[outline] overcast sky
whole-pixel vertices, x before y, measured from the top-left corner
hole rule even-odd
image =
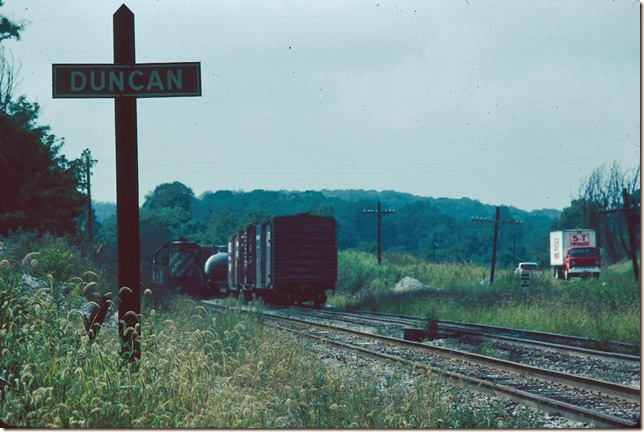
[[[567,207],[582,180],[597,166],[619,160],[624,168],[640,166],[639,2],[631,0],[519,1],[450,0],[446,1],[345,1],[268,0],[246,1],[126,1],[135,16],[137,62],[201,61],[203,97],[139,99],[138,106],[139,192],[141,200],[160,183],[178,180],[192,188],[197,196],[208,190],[230,189],[307,190],[356,188],[401,191],[426,196],[477,199],[485,203],[511,205],[524,209]],[[115,201],[114,101],[95,99],[51,99],[51,63],[112,63],[112,15],[123,1],[6,0],[0,14],[28,22],[20,40],[4,43],[21,66],[22,82],[17,92],[42,105],[41,123],[52,125],[52,133],[65,138],[64,154],[74,159],[87,147],[98,161],[91,180],[94,200]]]

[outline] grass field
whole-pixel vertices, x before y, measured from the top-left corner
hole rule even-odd
[[[263,326],[258,318],[234,314],[214,314],[185,297],[164,295],[159,292],[145,294],[142,308],[143,352],[138,371],[134,372],[118,355],[120,343],[114,326],[103,327],[94,343],[88,343],[79,309],[87,302],[86,294],[107,291],[101,271],[82,251],[63,240],[38,243],[39,250],[17,259],[29,242],[7,246],[0,261],[0,420],[5,424],[22,427],[107,428],[349,428],[441,428],[506,427],[532,428],[540,426],[535,417],[529,414],[510,415],[501,403],[475,406],[475,397],[463,388],[448,386],[434,376],[406,370],[387,375],[346,367],[333,367],[319,359],[309,344]],[[41,287],[29,288],[25,283],[25,276],[31,276]]]
[[[378,266],[376,258],[371,254],[353,251],[340,251],[338,265],[338,287],[335,295],[330,298],[329,303],[337,306],[411,315],[432,318],[472,322],[584,336],[600,340],[618,340],[640,343],[640,287],[633,279],[630,263],[621,263],[605,268],[599,281],[594,279],[565,281],[555,280],[546,268],[543,277],[533,278],[528,293],[519,288],[519,278],[508,270],[497,269],[494,283],[490,286],[486,281],[490,268],[472,264],[432,263],[420,258],[402,254],[384,254],[382,266]],[[391,289],[405,276],[414,278],[426,285],[426,289],[410,292],[395,292]]]

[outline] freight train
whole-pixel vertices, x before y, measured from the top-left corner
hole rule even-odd
[[[188,293],[209,296],[241,295],[248,300],[254,295],[264,299],[267,303],[290,304],[312,302],[318,307],[326,301],[327,291],[336,289],[337,272],[336,221],[332,218],[303,213],[298,215],[278,216],[265,221],[250,224],[228,237],[228,247],[206,247],[184,241],[171,242],[158,249],[154,254],[153,265],[153,281],[179,288]]]

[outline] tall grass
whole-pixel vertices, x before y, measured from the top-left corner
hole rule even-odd
[[[69,262],[60,257],[48,271],[50,286],[28,293],[21,281],[23,273],[40,272],[30,260],[54,252],[43,250],[18,263],[7,260],[0,262],[0,420],[9,425],[26,427],[143,428],[265,428],[416,427],[420,428],[475,427],[536,427],[540,425],[533,415],[509,415],[501,402],[480,406],[466,389],[448,386],[432,375],[403,370],[391,374],[333,366],[319,358],[314,346],[262,325],[258,318],[242,316],[237,313],[215,314],[186,297],[176,296],[157,302],[151,301],[153,294],[146,292],[142,310],[143,338],[142,358],[137,372],[122,362],[115,327],[105,326],[92,344],[87,340],[77,302],[68,302],[69,292],[57,301],[52,294],[53,287],[65,285],[55,277],[65,278]],[[70,276],[68,280],[83,285],[84,277]]]
[[[496,271],[494,285],[487,284],[489,269],[473,264],[441,264],[428,262],[420,258],[401,254],[384,254],[383,266],[378,266],[375,257],[369,254],[355,251],[341,251],[339,255],[339,282],[336,294],[330,298],[330,303],[344,307],[367,309],[421,316],[431,315],[440,319],[464,321],[584,336],[602,340],[618,340],[640,342],[640,287],[633,280],[630,266],[621,264],[604,269],[600,281],[595,279],[566,281],[556,280],[546,271],[543,277],[532,277],[530,289],[526,292],[519,288],[519,277],[506,270]],[[395,292],[391,289],[405,276],[417,279],[427,286],[424,290],[410,292]]]

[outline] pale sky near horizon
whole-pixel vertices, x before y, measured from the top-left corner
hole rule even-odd
[[[138,103],[139,189],[140,201],[160,183],[178,180],[192,188],[197,196],[208,190],[284,190],[357,189],[395,190],[424,196],[477,199],[486,204],[515,206],[524,210],[567,207],[579,186],[594,168],[618,160],[627,170],[640,165],[640,4],[634,0],[517,1],[513,0],[335,1],[292,0],[222,1],[133,0],[124,2],[135,13],[137,63],[201,61],[203,97],[140,99]],[[112,63],[112,15],[123,1],[5,0],[0,14],[27,23],[20,40],[3,43],[21,69],[22,81],[17,92],[42,105],[41,123],[50,125],[54,134],[65,139],[63,153],[74,159],[87,147],[98,161],[91,179],[94,200],[116,201],[113,100],[51,98],[51,63]]]

